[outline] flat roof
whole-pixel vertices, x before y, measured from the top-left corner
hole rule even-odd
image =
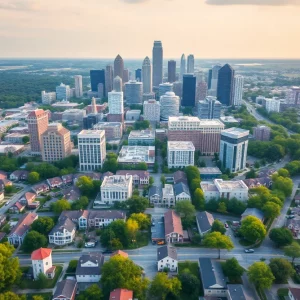
[[[155,131],[149,130],[132,130],[129,135],[128,139],[133,138],[155,138]]]
[[[225,189],[229,190],[236,189],[247,189],[248,191],[248,188],[245,183],[241,180],[235,181],[225,181],[221,179],[215,179],[214,182],[215,185],[221,189]]]
[[[234,127],[232,128],[226,129],[221,132],[221,135],[223,135],[234,138],[240,138],[249,135],[249,130],[247,130],[240,128]]]
[[[101,188],[114,187],[126,187],[130,184],[132,179],[132,175],[114,175],[110,176],[105,176],[103,181],[101,185]]]
[[[83,130],[77,135],[98,135],[104,133],[102,132],[106,132],[103,130]]]
[[[194,144],[190,141],[168,141],[168,149],[175,150],[188,150],[195,151],[195,149]]]
[[[200,173],[200,177],[201,175],[202,174],[218,174],[218,175],[222,174],[221,170],[217,167],[204,167],[202,168],[198,168]]]
[[[153,146],[122,146],[121,150],[120,150],[118,158],[118,162],[124,163],[129,162],[137,162],[154,163],[155,159],[155,147]]]

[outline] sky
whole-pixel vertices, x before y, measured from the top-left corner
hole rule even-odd
[[[153,40],[162,40],[165,58],[179,58],[182,53],[192,53],[197,58],[286,58],[291,59],[300,57],[300,0],[117,0],[0,0],[0,58],[112,58],[119,54],[124,58],[143,58],[152,55]]]

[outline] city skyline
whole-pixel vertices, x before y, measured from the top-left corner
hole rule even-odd
[[[184,5],[178,0],[167,1],[151,0],[146,1],[114,0],[104,3],[94,0],[89,0],[89,6],[79,0],[59,2],[55,1],[54,5],[50,5],[48,0],[40,2],[33,0],[0,0],[0,37],[1,41],[0,58],[111,58],[119,52],[126,59],[143,58],[148,55],[152,59],[151,51],[154,40],[162,40],[165,58],[180,58],[183,53],[193,53],[196,58],[268,58],[272,59],[279,58],[295,59],[300,58],[297,43],[293,37],[297,36],[300,23],[298,16],[300,12],[300,1],[266,0],[232,0],[228,1],[220,0],[191,0],[188,5]],[[180,20],[175,28],[171,20]],[[115,19],[120,21],[123,26],[116,26]],[[177,34],[169,34],[175,30]],[[165,14],[166,9],[170,14]],[[255,22],[252,21],[255,14]],[[90,46],[93,39],[93,47]],[[218,45],[222,44],[222,50]]]

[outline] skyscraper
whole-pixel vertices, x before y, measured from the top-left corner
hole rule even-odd
[[[118,76],[123,79],[124,66],[124,62],[121,56],[118,54],[114,61],[114,77]]]
[[[121,77],[117,76],[116,76],[113,81],[113,90],[117,92],[122,92],[122,81]]]
[[[123,115],[124,113],[123,94],[123,92],[122,92],[113,91],[108,93],[108,102],[109,114],[118,115]]]
[[[226,64],[219,70],[218,75],[218,79],[217,96],[218,100],[224,105],[232,105],[233,100],[234,88],[234,77],[235,73],[234,69],[228,64]]]
[[[173,84],[168,82],[164,83],[161,83],[159,86],[159,97],[160,97],[166,93],[168,92],[172,92],[173,90]]]
[[[123,72],[123,82],[124,84],[129,81],[129,76],[130,78],[129,74],[129,70],[128,69],[124,69]]]
[[[198,102],[198,115],[199,119],[219,119],[221,115],[221,108],[222,106],[220,102],[218,101],[217,101],[216,97],[210,96],[209,96],[205,98],[207,99]]]
[[[187,59],[187,73],[192,74],[194,73],[194,55],[190,54]]]
[[[183,80],[183,76],[186,72],[186,61],[185,54],[182,54],[181,58],[180,71],[180,76],[179,80],[181,81]]]
[[[98,84],[101,83],[103,84],[104,88],[104,93],[105,91],[105,70],[103,69],[101,70],[90,70],[90,74],[91,90],[94,92],[98,92]]]
[[[171,60],[169,61],[168,62],[168,82],[172,83],[176,81],[176,62],[175,60]]]
[[[177,116],[179,115],[180,99],[178,96],[176,96],[174,92],[168,92],[166,93],[160,97],[160,104],[161,106],[160,110],[161,120],[166,121],[168,121],[168,118],[171,116]]]
[[[195,106],[196,88],[196,77],[191,74],[185,74],[183,77],[183,85],[182,100],[181,105],[187,107],[193,107]]]
[[[126,83],[125,84],[125,93],[126,103],[130,105],[131,104],[142,104],[142,96],[143,84],[140,82],[134,81],[130,81]]]
[[[163,49],[161,41],[154,41],[153,52],[153,59],[152,57],[153,63],[153,86],[158,87],[163,81]]]
[[[142,69],[138,68],[140,69],[136,69],[135,72],[135,80],[141,82],[142,80]]]
[[[244,77],[240,75],[236,75],[234,78],[234,88],[233,103],[231,103],[235,106],[239,106],[242,105],[243,95],[243,89],[244,81]]]
[[[68,85],[66,85],[62,83],[60,85],[56,87],[56,99],[59,100],[69,100],[70,98],[70,86]]]
[[[82,80],[82,76],[80,75],[76,75],[74,76],[75,86],[75,97],[78,98],[82,97],[83,95]]]
[[[150,60],[148,56],[144,59],[142,67],[142,74],[143,92],[144,94],[148,94],[152,92],[152,68]]]
[[[196,91],[196,99],[197,101],[202,100],[204,100],[206,98],[207,94],[207,83],[204,81],[199,81],[201,82],[197,82]]]
[[[208,90],[212,89],[211,88],[212,76],[212,69],[209,69],[208,76]]]
[[[219,70],[223,67],[219,64],[218,64],[214,66],[213,65],[212,71],[211,86],[210,91],[210,95],[213,96],[217,96],[218,80],[218,76]]]
[[[107,65],[105,69],[105,88],[106,86],[105,92],[105,96],[108,97],[108,92],[111,92],[113,88],[113,69],[111,65]]]

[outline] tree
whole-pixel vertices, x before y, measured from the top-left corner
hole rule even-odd
[[[73,210],[79,210],[86,209],[89,203],[89,201],[87,197],[85,196],[81,196],[77,201],[73,202],[71,206]]]
[[[76,260],[70,260],[66,273],[75,273],[78,263],[78,261]]]
[[[225,202],[219,202],[217,211],[223,214],[227,213],[227,209],[226,204]]]
[[[254,243],[258,240],[262,240],[265,236],[266,234],[266,230],[264,224],[257,218],[253,216],[248,216],[242,221],[241,226],[239,231],[244,238],[249,241]]]
[[[214,220],[213,225],[212,223],[211,231],[214,232],[220,232],[221,234],[225,234],[226,230],[223,223],[219,220]]]
[[[19,296],[12,292],[10,291],[6,291],[8,292],[1,293],[0,296],[0,300],[26,300],[26,296],[24,295]]]
[[[32,223],[31,228],[31,229],[44,235],[48,235],[54,226],[55,225],[53,219],[49,217],[40,217]]]
[[[182,273],[178,275],[178,279],[179,279],[181,283],[182,291],[183,292],[187,295],[188,295],[192,296],[190,297],[197,296],[199,292],[198,286],[200,285],[200,283],[197,277],[190,272],[189,269],[185,269]]]
[[[128,206],[129,212],[131,214],[136,213],[140,213],[144,212],[149,205],[149,201],[147,198],[138,196],[133,196],[126,201]]]
[[[44,297],[39,295],[34,295],[32,299],[33,300],[44,300]]]
[[[78,300],[100,300],[104,297],[103,296],[102,292],[100,288],[97,284],[92,284],[87,288],[78,296]]]
[[[185,223],[190,224],[193,220],[196,212],[195,208],[192,203],[188,200],[177,201],[175,208],[175,211],[182,217]]]
[[[239,264],[236,258],[234,257],[230,259],[227,259],[225,263],[222,266],[223,271],[225,275],[226,276],[230,278],[230,279],[237,280],[243,275],[244,271],[244,270]]]
[[[134,263],[128,258],[117,255],[110,258],[109,261],[105,262],[102,268],[101,282],[104,296],[105,300],[109,298],[109,293],[114,289],[121,287],[126,289],[133,290],[135,298],[141,299],[141,300],[145,299],[145,294],[149,283],[148,279],[142,277],[142,269]]]
[[[78,178],[76,185],[80,190],[82,194],[82,195],[87,196],[91,196],[93,192],[94,188],[93,181],[90,177],[86,176],[80,176],[82,177]]]
[[[149,228],[151,221],[150,223],[150,219],[146,214],[142,213],[135,213],[130,216],[130,219],[135,220],[138,224],[140,230],[147,230]]]
[[[126,228],[128,233],[131,240],[131,242],[135,242],[136,240],[136,234],[139,228],[139,226],[138,222],[132,219],[128,219],[126,223]]]
[[[27,144],[30,140],[29,136],[24,136],[22,139],[23,144]]]
[[[5,194],[9,194],[12,193],[13,189],[13,186],[12,185],[8,185],[4,187],[5,193]]]
[[[300,256],[300,245],[296,242],[292,242],[292,244],[288,246],[287,245],[284,249],[284,255],[288,256],[292,258],[292,263],[294,263],[295,258],[299,258]]]
[[[256,178],[256,173],[254,169],[251,169],[250,171],[246,173],[246,179]]]
[[[166,184],[166,179],[164,175],[163,176],[162,174],[160,179],[163,186]]]
[[[284,177],[275,175],[273,175],[272,178],[273,182],[272,187],[272,189],[277,189],[282,191],[285,195],[287,197],[291,195],[293,188],[293,181],[289,178]]]
[[[148,293],[149,293],[149,299],[158,300],[166,300],[168,295],[179,296],[181,289],[181,283],[177,277],[170,278],[169,279],[167,274],[163,272],[157,274],[152,281],[150,285]]]
[[[63,211],[72,209],[71,208],[71,204],[65,199],[61,199],[51,204],[51,208],[56,214],[60,214]]]
[[[205,199],[204,194],[202,190],[203,189],[197,188],[194,193],[193,202],[194,205],[197,210],[199,210],[203,211],[205,208]]]
[[[154,183],[154,178],[151,176],[150,175],[149,182],[149,186],[152,186]]]
[[[46,275],[45,274],[41,272],[42,273],[39,273],[36,282],[37,280],[38,285],[38,289],[44,289],[46,287],[48,279]]]
[[[190,185],[189,185],[192,192],[193,194],[197,188],[200,188],[200,178],[194,178],[190,183]]]
[[[293,236],[290,230],[286,228],[274,228],[270,231],[269,236],[269,237],[278,247],[282,247],[290,245],[293,241]]]
[[[0,292],[6,290],[12,286],[19,277],[21,275],[20,270],[19,261],[18,257],[12,257],[14,250],[15,250],[13,246],[7,243],[3,243],[1,244],[0,245]],[[13,298],[8,298],[6,299],[9,300]]]
[[[211,248],[218,249],[218,253],[219,253],[218,257],[220,260],[221,249],[225,249],[229,251],[234,248],[234,246],[230,238],[230,237],[223,235],[219,232],[214,232],[206,234],[203,240],[203,245],[206,247]]]
[[[289,171],[287,169],[283,168],[282,168],[278,170],[277,173],[279,176],[286,177],[290,177]]]
[[[39,173],[32,171],[34,172],[30,172],[28,176],[28,181],[30,184],[34,184],[40,181],[40,177]]]
[[[262,289],[269,289],[271,286],[275,278],[273,275],[271,270],[269,266],[264,262],[255,262],[249,267],[248,271],[248,275],[250,282],[252,282],[257,288]]]
[[[23,251],[27,253],[31,253],[33,251],[42,247],[46,247],[48,244],[48,239],[43,235],[36,231],[32,230],[25,236],[22,246]]]
[[[268,201],[263,207],[263,209],[262,209],[265,215],[265,217],[273,219],[280,215],[281,207],[277,204],[273,202]]]
[[[293,267],[291,263],[287,260],[283,258],[272,258],[271,260],[270,258],[270,262],[269,266],[275,278],[277,284],[278,283],[286,283],[290,276],[292,276],[294,273],[295,272]]]

